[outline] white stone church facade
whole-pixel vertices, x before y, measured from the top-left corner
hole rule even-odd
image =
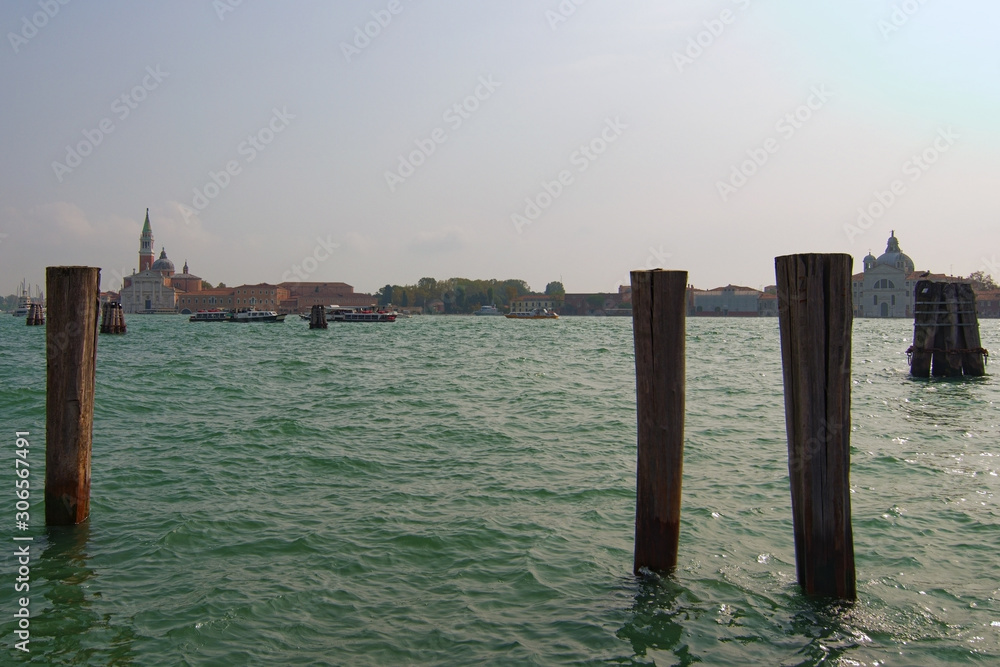
[[[929,272],[917,272],[911,258],[902,252],[893,230],[888,240],[885,253],[877,258],[870,253],[863,260],[864,272],[856,274],[852,277],[852,298],[855,317],[890,317],[909,318],[913,317],[914,294],[916,283],[920,280],[930,276]]]

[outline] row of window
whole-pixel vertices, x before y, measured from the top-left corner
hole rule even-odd
[[[181,304],[187,304],[198,305],[199,303],[203,305],[222,305],[224,299],[213,297],[202,297],[199,302],[199,298],[185,299],[181,299]],[[271,305],[275,302],[271,299],[257,299],[255,296],[248,299],[236,299],[236,305],[246,304],[248,305],[263,304]],[[226,303],[231,305],[234,300],[230,297],[224,300]]]

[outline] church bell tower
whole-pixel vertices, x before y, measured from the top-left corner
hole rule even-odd
[[[139,271],[141,272],[150,269],[154,261],[153,246],[153,238],[149,218],[148,209],[147,207],[145,220],[140,239],[139,262]]]

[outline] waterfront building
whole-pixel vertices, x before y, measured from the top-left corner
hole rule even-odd
[[[545,309],[552,310],[554,307],[554,300],[552,296],[541,294],[535,294],[518,297],[511,303],[511,312],[529,312],[536,309]]]
[[[611,314],[623,309],[619,307],[621,303],[631,303],[631,288],[628,288],[627,295],[628,300],[624,301],[624,294],[620,288],[618,293],[568,293],[559,296],[560,301],[553,302],[553,306],[563,315],[600,316]],[[521,299],[536,298],[529,295]],[[631,314],[630,310],[627,314]]]
[[[154,260],[153,247],[154,249],[154,241],[149,218],[149,210],[147,207],[144,224],[140,237],[139,264],[139,273],[150,270]]]
[[[1000,318],[1000,290],[992,289],[994,290],[976,290],[976,304],[978,317],[983,318]]]
[[[917,273],[912,259],[902,251],[893,229],[887,242],[886,251],[877,258],[870,252],[863,260],[863,271],[852,276],[852,300],[855,317],[913,317],[914,288],[923,273],[929,276],[929,272]]]
[[[288,290],[282,287],[265,283],[260,283],[253,285],[244,285],[234,288],[233,294],[234,300],[234,306],[237,310],[242,309],[251,309],[277,311],[280,301],[289,297]]]
[[[176,306],[177,293],[159,273],[154,271],[144,271],[128,277],[126,286],[122,288],[121,293],[122,306],[125,313],[142,313],[175,312]]]
[[[749,287],[728,284],[730,285],[709,290],[692,289],[691,299],[689,301],[689,314],[696,316],[735,316],[739,317],[758,316],[759,312],[758,302],[763,292]]]
[[[764,293],[761,294],[758,301],[758,314],[762,317],[778,317],[778,299],[776,286],[766,287]]]
[[[139,259],[139,271],[123,278],[123,285],[120,295],[124,313],[169,313],[176,312],[178,299],[185,293],[195,293],[201,290],[201,278],[190,274],[186,261],[183,274],[176,274],[174,265],[162,247],[159,258],[155,259],[153,254],[154,240],[147,208],[143,227],[140,236]]]
[[[204,289],[197,292],[181,294],[177,298],[177,311],[183,314],[190,314],[202,310],[232,310],[234,306],[234,288],[213,288],[211,289]]]
[[[370,307],[376,305],[377,299],[372,295],[364,293],[355,293],[353,286],[342,282],[283,282],[277,286],[287,291],[287,296],[280,301],[278,311],[284,313],[305,313],[310,311],[313,305],[336,305],[348,307]]]
[[[195,275],[190,274],[188,265],[186,259],[183,268],[183,273],[171,276],[170,281],[172,287],[185,293],[196,293],[202,291],[202,278]]]

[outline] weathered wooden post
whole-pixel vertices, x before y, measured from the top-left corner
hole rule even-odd
[[[970,283],[962,283],[957,286],[959,307],[959,324],[963,337],[962,367],[964,375],[977,376],[984,376],[988,353],[982,346],[979,329],[975,292]]]
[[[941,283],[921,280],[917,282],[914,293],[914,333],[913,344],[909,350],[910,355],[910,373],[915,377],[929,377],[930,373],[938,327],[939,303],[942,299]]]
[[[124,316],[124,311],[121,302],[115,302],[116,317],[118,325],[118,333],[123,334],[127,332],[127,328]]]
[[[641,568],[666,572],[672,571],[677,563],[680,522],[685,396],[685,330],[687,271],[631,271],[636,380],[637,418],[637,476],[634,572],[638,574]]]
[[[796,560],[798,580],[804,592],[850,600],[857,598],[850,500],[850,416],[852,307],[851,294],[852,257],[846,254],[798,254],[775,258],[778,293],[786,424]]]
[[[111,312],[110,307],[111,306],[110,302],[104,302],[101,304],[100,325],[99,332],[102,334],[110,333],[111,329],[110,316]]]
[[[46,287],[48,296],[46,438],[45,513],[46,525],[72,525],[84,521],[89,515],[92,431],[95,383],[100,269],[93,267],[46,267]]]

